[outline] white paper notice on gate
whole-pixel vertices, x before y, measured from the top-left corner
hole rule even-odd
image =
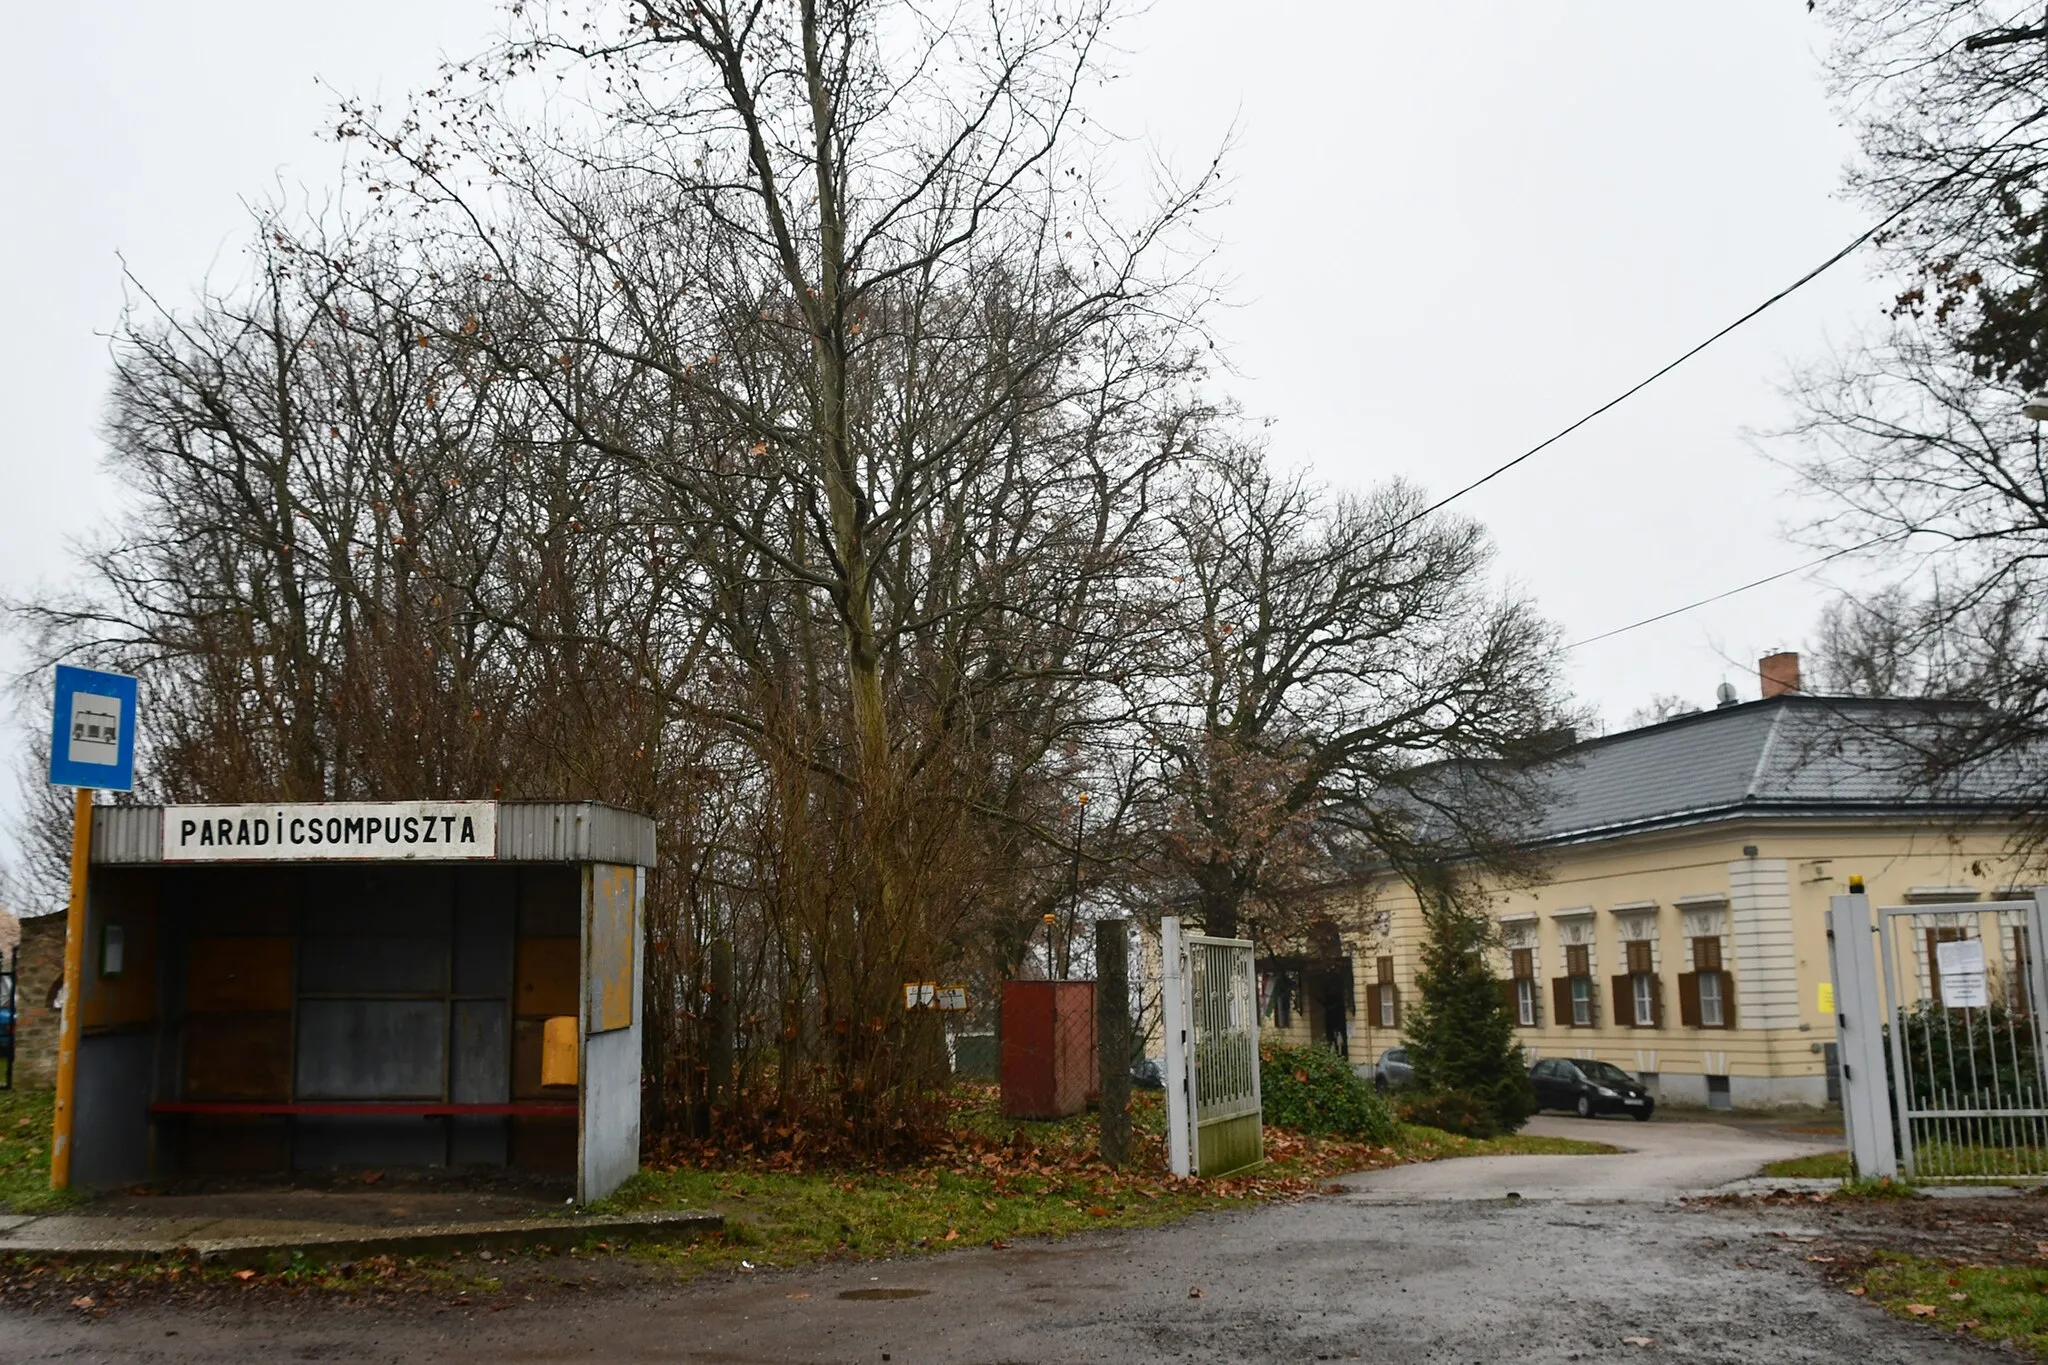
[[[1941,1004],[1951,1008],[1981,1008],[1989,1005],[1984,952],[1982,940],[1968,939],[1936,943],[1935,947],[1940,986]]]

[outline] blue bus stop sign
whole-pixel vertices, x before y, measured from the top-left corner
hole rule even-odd
[[[60,665],[56,667],[55,700],[48,779],[52,784],[123,791],[132,789],[137,708],[137,680],[130,676]]]

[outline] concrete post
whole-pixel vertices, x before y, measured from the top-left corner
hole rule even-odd
[[[1118,919],[1095,922],[1096,1002],[1096,1028],[1100,1083],[1099,1146],[1102,1161],[1113,1167],[1122,1166],[1128,1157],[1131,1127],[1129,1110],[1131,1057],[1128,964],[1128,921]]]
[[[1830,969],[1835,991],[1845,1127],[1857,1174],[1863,1178],[1897,1178],[1899,1170],[1884,1033],[1885,1012],[1868,898],[1861,894],[1831,896],[1827,919]]]

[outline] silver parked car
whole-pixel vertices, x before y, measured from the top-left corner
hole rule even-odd
[[[1387,1049],[1372,1068],[1371,1079],[1374,1088],[1382,1094],[1405,1087],[1412,1081],[1413,1069],[1405,1046]]]

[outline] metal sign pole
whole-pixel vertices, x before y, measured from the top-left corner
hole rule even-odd
[[[94,789],[125,791],[133,788],[138,707],[138,682],[131,676],[60,665],[55,669],[48,779],[52,785],[75,787],[74,827],[62,986],[64,1002],[60,1023],[50,1176],[51,1189],[62,1190],[70,1187],[74,1148],[78,1053],[81,1035],[88,919],[88,881]]]
[[[1162,1029],[1165,1051],[1164,1095],[1167,1110],[1169,1163],[1172,1174],[1183,1177],[1192,1174],[1191,1145],[1191,1094],[1187,1053],[1189,1027],[1185,975],[1185,953],[1180,921],[1176,916],[1163,916],[1161,923],[1162,988]]]
[[[75,1115],[76,1065],[82,1018],[85,941],[87,929],[87,886],[93,806],[92,788],[76,788],[69,901],[67,911],[65,953],[62,979],[63,1000],[57,1061],[50,1181],[52,1190],[66,1190],[70,1184],[73,1132]]]

